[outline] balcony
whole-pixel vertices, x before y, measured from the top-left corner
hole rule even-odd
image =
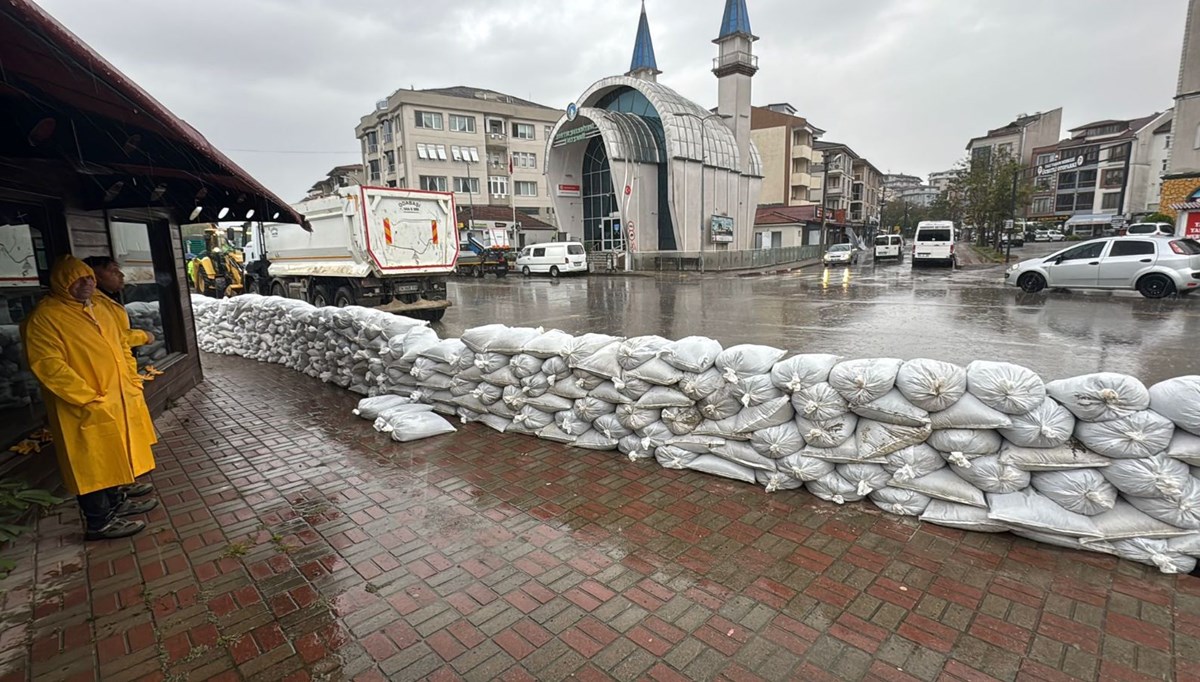
[[[485,135],[485,143],[487,147],[507,148],[509,144],[508,137],[505,133],[497,132],[487,132]]]
[[[792,173],[790,179],[790,183],[792,187],[810,187],[812,184],[812,176],[808,173]]]
[[[713,71],[734,70],[742,69],[756,71],[758,70],[758,56],[742,51],[737,51],[731,53],[719,56],[713,60]]]
[[[807,144],[792,145],[792,158],[804,158],[811,159],[813,155],[813,148]]]

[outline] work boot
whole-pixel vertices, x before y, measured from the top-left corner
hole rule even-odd
[[[133,521],[121,518],[115,518],[103,527],[97,530],[89,530],[85,532],[84,540],[89,541],[125,538],[136,534],[142,531],[146,526],[145,521]]]
[[[115,516],[122,517],[147,513],[157,507],[159,503],[158,498],[150,498],[141,500],[127,500],[121,503],[114,511]]]
[[[135,483],[133,484],[119,487],[118,492],[128,497],[141,497],[149,494],[154,491],[153,485],[149,483]]]

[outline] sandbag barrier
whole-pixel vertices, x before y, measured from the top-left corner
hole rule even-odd
[[[356,412],[400,440],[446,431],[432,412],[592,450],[615,450],[634,461],[653,458],[663,467],[699,471],[763,486],[767,492],[803,489],[838,505],[865,499],[886,512],[963,530],[1007,533],[1058,546],[1111,554],[1177,574],[1194,570],[1200,548],[1200,376],[1178,377],[1147,388],[1135,378],[1117,373],[1100,373],[1047,382],[1027,368],[1002,362],[976,361],[965,367],[930,359],[845,359],[829,354],[799,354],[759,345],[724,346],[709,338],[622,337],[492,325],[466,330],[461,338],[439,339],[426,323],[365,308],[315,308],[298,300],[246,295],[224,300],[192,297],[200,348],[278,364],[365,395]]]

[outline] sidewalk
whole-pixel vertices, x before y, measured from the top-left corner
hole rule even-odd
[[[22,566],[0,585],[0,680],[121,680],[563,679],[976,680],[1200,679],[1200,578],[1162,576],[1153,569],[1107,557],[1038,546],[1008,535],[968,534],[883,515],[867,505],[832,506],[801,492],[764,493],[761,488],[568,447],[466,424],[457,434],[407,445],[390,442],[350,413],[356,397],[277,366],[205,355],[206,382],[160,420],[159,467],[152,476],[164,505],[150,515],[150,528],[131,540],[83,545],[73,504],[65,504],[39,523],[37,533],[2,552]]]

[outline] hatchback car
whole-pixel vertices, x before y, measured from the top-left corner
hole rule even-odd
[[[1168,223],[1155,222],[1157,223],[1134,223],[1129,225],[1125,230],[1125,234],[1129,236],[1174,236],[1175,232],[1175,225]]]
[[[848,243],[831,245],[823,257],[823,262],[825,265],[848,264],[854,264],[858,262],[859,258],[858,250]]]
[[[1190,239],[1177,239],[1157,237],[1109,237],[1087,241],[1059,251],[1051,255],[1022,261],[1005,271],[1005,282],[1032,294],[1046,288],[1135,290],[1148,298],[1161,298],[1177,292],[1185,295],[1200,286],[1200,242]]]

